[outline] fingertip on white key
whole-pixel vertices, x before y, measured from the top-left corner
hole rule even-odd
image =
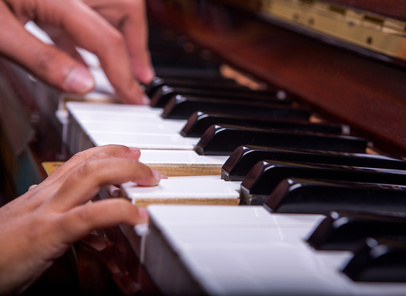
[[[120,197],[122,196],[122,192],[120,188],[114,185],[109,185],[107,188],[109,193],[111,197]]]

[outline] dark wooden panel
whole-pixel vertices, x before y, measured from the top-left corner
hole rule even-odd
[[[222,8],[217,9],[215,5],[207,5],[198,11],[194,11],[180,15],[171,10],[160,1],[149,1],[152,15],[158,20],[169,24],[197,42],[211,49],[231,64],[255,76],[300,96],[304,102],[311,104],[318,111],[350,125],[357,132],[374,142],[379,149],[389,154],[406,155],[406,117],[406,73],[405,69],[353,52],[274,26],[257,21],[235,11],[231,13]]]

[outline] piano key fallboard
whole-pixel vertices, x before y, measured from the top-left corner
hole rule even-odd
[[[385,233],[391,217],[396,216],[396,225],[403,225],[406,190],[402,177],[405,173],[406,163],[401,159],[371,154],[368,140],[352,135],[346,126],[324,122],[314,122],[318,115],[302,105],[286,92],[270,87],[261,91],[253,91],[221,76],[218,59],[202,60],[198,50],[193,54],[179,53],[179,42],[168,44],[171,54],[159,55],[163,40],[157,34],[151,41],[152,58],[159,76],[145,89],[152,99],[151,106],[133,106],[118,104],[99,104],[79,102],[67,102],[66,107],[69,113],[68,132],[65,140],[72,153],[94,146],[109,144],[119,144],[141,148],[141,161],[169,176],[156,187],[146,188],[133,183],[121,184],[121,191],[137,205],[149,207],[150,219],[148,231],[142,234],[139,253],[140,259],[163,294],[172,295],[404,295],[406,290],[406,272],[404,239],[406,234],[402,226]],[[334,243],[339,244],[341,239],[353,248],[329,249],[316,248],[312,238],[326,234],[336,235]],[[191,125],[196,123],[197,117],[209,118],[198,133],[187,134]],[[261,173],[278,164],[282,173],[268,180]],[[258,183],[262,191],[249,193],[249,185]],[[338,229],[330,229],[335,224],[353,221]],[[377,230],[368,228],[368,221],[372,221]],[[390,170],[395,171],[396,179],[391,177]],[[372,171],[378,171],[380,178],[376,178]],[[156,34],[161,32],[154,27],[151,31]],[[178,64],[174,56],[184,60]]]

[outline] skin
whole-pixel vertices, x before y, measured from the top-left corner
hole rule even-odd
[[[140,0],[0,0],[0,54],[24,67],[39,79],[66,92],[82,94],[89,92],[94,88],[94,80],[76,49],[83,48],[95,54],[98,58],[103,69],[116,91],[117,96],[125,103],[138,104],[149,104],[148,100],[141,90],[138,82],[147,83],[155,76],[147,47],[147,33],[145,15],[145,3]],[[55,259],[64,254],[71,244],[86,236],[94,229],[109,227],[122,223],[133,225],[146,222],[147,216],[145,210],[137,208],[124,198],[114,198],[88,203],[97,193],[102,186],[133,181],[144,186],[156,186],[163,177],[138,161],[140,154],[139,150],[120,146],[110,145],[91,149],[78,153],[41,183],[33,186],[24,194],[0,208],[0,221],[2,228],[0,235],[0,247],[2,254],[0,261],[0,294],[17,294],[23,292],[51,266]],[[50,35],[55,45],[44,44],[25,30],[24,25],[30,19]]]
[[[117,96],[125,103],[138,104],[147,104],[148,100],[141,90],[138,82],[147,83],[155,76],[150,60],[149,52],[147,48],[147,33],[144,1],[140,0],[1,0],[0,5],[0,27],[5,28],[0,35],[0,54],[20,64],[42,80],[64,91],[82,94],[91,91],[94,86],[94,81],[75,48],[83,48],[95,54],[99,59],[103,69],[116,91]],[[23,26],[29,19],[33,21],[50,35],[56,46],[45,44],[26,31]]]
[[[110,227],[122,223],[133,225],[146,222],[148,218],[146,211],[133,205],[127,200],[123,198],[113,198],[95,201],[88,203],[98,192],[101,187],[110,184],[118,184],[131,181],[144,186],[156,186],[163,176],[138,161],[140,154],[139,149],[131,149],[123,146],[109,145],[83,151],[75,155],[40,184],[33,186],[23,195],[17,198],[0,208],[0,248],[2,252],[0,259],[0,294],[17,294],[22,292],[34,282],[46,270],[51,266],[55,259],[63,255],[72,244],[89,234],[93,229]]]

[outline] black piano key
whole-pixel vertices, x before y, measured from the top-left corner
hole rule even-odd
[[[349,136],[337,135],[333,135],[305,132],[300,132],[272,129],[244,128],[235,126],[223,125],[213,125],[205,132],[195,147],[196,152],[202,155],[229,155],[238,147],[242,145],[258,145],[287,148],[313,149],[359,153],[365,152],[367,142],[363,139]]]
[[[367,238],[364,244],[355,254],[342,270],[344,274],[345,274],[354,281],[361,282],[376,282],[385,283],[406,282],[406,243],[404,238],[382,238]]]
[[[186,124],[180,133],[186,137],[201,137],[210,126],[216,124],[224,124],[258,128],[269,128],[286,129],[298,131],[306,131],[335,134],[340,134],[343,130],[341,126],[338,125],[313,123],[308,121],[292,120],[278,119],[260,118],[257,116],[247,116],[241,115],[239,116],[231,114],[217,113],[206,113],[198,111],[192,114],[189,118]]]
[[[233,80],[225,78],[206,78],[200,79],[181,77],[183,78],[178,77],[168,78],[155,77],[146,87],[145,92],[151,98],[157,90],[166,85],[169,86],[206,89],[241,89],[246,88],[238,84]]]
[[[161,117],[169,119],[183,119],[187,120],[194,112],[199,111],[203,112],[224,113],[243,115],[248,115],[261,117],[278,118],[286,118],[307,120],[310,116],[311,112],[306,109],[295,108],[288,106],[280,105],[278,100],[271,101],[266,103],[256,102],[237,102],[232,100],[189,97],[185,97],[180,95],[175,95],[165,106]]]
[[[406,216],[377,214],[372,213],[352,212],[345,212],[333,211],[316,227],[307,239],[308,244],[318,250],[343,250],[356,251],[360,243],[369,237],[396,236],[402,236],[406,238]],[[385,199],[383,198],[380,204],[383,204]],[[359,208],[363,209],[361,205]]]
[[[266,197],[264,206],[273,212],[286,213],[327,214],[332,210],[354,211],[361,209],[367,209],[371,211],[393,212],[398,211],[406,211],[406,186],[403,185],[360,183],[348,181],[320,180],[308,179],[297,178],[287,178],[280,181],[273,191]],[[264,200],[263,195],[253,195],[249,202],[252,204],[261,204]]]
[[[178,95],[188,97],[230,100],[234,102],[238,101],[249,102],[261,102],[265,103],[269,102],[282,105],[289,105],[292,103],[287,100],[281,100],[276,97],[276,92],[260,92],[248,89],[240,88],[236,89],[236,88],[210,89],[203,89],[180,87],[175,87],[164,85],[156,90],[152,96],[150,105],[153,107],[158,107],[162,108],[174,97]]]
[[[337,180],[359,182],[387,184],[406,185],[406,171],[402,170],[398,170],[354,167],[344,167],[333,165],[325,165],[305,164],[301,163],[272,161],[260,161],[252,168],[244,179],[241,184],[241,199],[243,203],[252,204],[252,200],[259,204],[263,204],[268,198],[268,197],[282,180],[288,178],[302,178],[326,180]]]
[[[224,164],[222,168],[222,178],[225,180],[242,181],[252,167],[258,162],[266,159],[280,161],[289,161],[311,163],[316,163],[333,164],[347,166],[354,166],[367,167],[384,168],[401,169],[406,170],[406,161],[400,159],[379,155],[356,153],[352,154],[350,153],[327,151],[318,151],[291,149],[287,149],[271,147],[249,146],[241,146],[234,150],[228,159]]]

